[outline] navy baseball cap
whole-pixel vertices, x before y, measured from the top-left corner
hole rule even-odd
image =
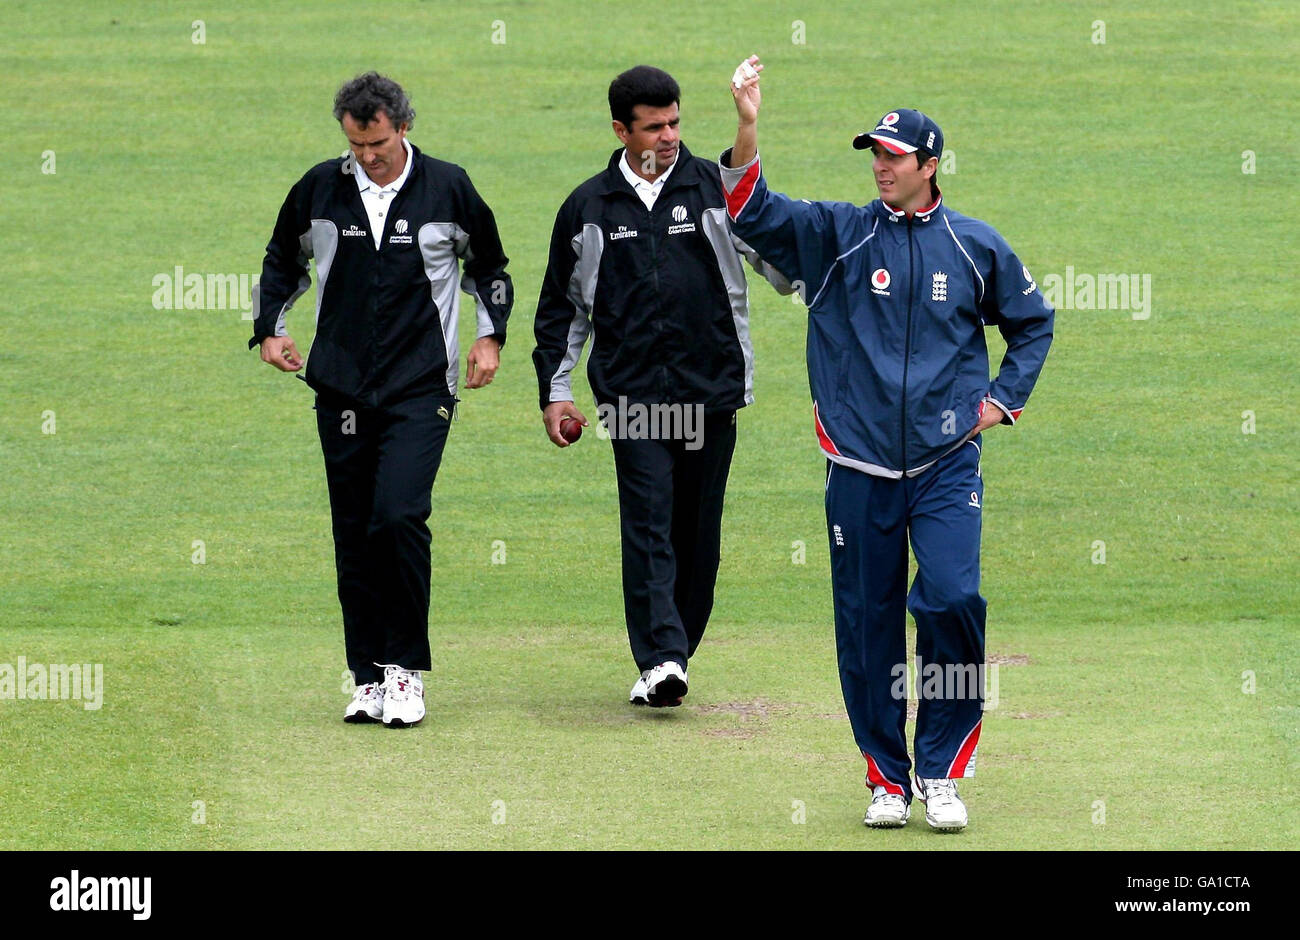
[[[878,141],[889,151],[896,154],[912,153],[922,149],[937,157],[942,155],[943,135],[938,125],[924,113],[910,109],[898,109],[884,115],[873,130],[858,134],[853,141],[853,148],[861,150],[869,149],[874,141]]]

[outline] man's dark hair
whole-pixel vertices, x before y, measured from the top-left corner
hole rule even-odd
[[[918,147],[915,152],[918,168],[923,168],[926,162],[936,155],[923,148]],[[941,193],[937,184],[938,167],[936,166],[935,172],[930,179],[930,189],[932,198],[938,198]]]
[[[366,126],[373,122],[380,111],[386,114],[395,129],[405,123],[409,126],[413,124],[415,114],[405,93],[397,82],[372,71],[359,76],[344,84],[338,91],[334,100],[333,116],[341,122],[344,114],[350,114],[359,125]]]
[[[644,65],[638,65],[618,75],[610,85],[608,94],[610,110],[612,119],[620,122],[630,130],[634,120],[634,106],[645,105],[652,107],[664,107],[680,102],[680,89],[675,80],[667,73],[660,69]]]

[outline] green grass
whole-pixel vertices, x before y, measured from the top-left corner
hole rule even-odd
[[[18,106],[6,111],[0,375],[0,662],[103,663],[105,704],[0,700],[0,848],[633,847],[666,828],[680,846],[730,848],[1295,848],[1300,685],[1296,677],[1297,539],[1296,307],[1290,276],[1300,150],[1293,135],[1298,18],[1291,3],[1098,3],[1089,9],[1006,1],[928,7],[905,37],[891,7],[810,3],[665,4],[655,10],[663,41],[646,43],[639,4],[315,4],[283,10],[241,1],[182,11],[169,4],[7,4],[0,60]],[[683,709],[646,713],[623,704],[634,673],[622,624],[615,485],[609,444],[591,435],[565,453],[545,443],[536,411],[530,325],[555,207],[614,147],[603,92],[614,73],[643,60],[669,68],[683,85],[683,140],[703,156],[729,144],[734,114],[723,84],[738,58],[757,50],[768,64],[761,142],[773,188],[809,198],[870,199],[868,166],[846,143],[887,108],[916,103],[941,122],[958,171],[942,181],[952,206],[994,223],[1036,273],[1150,273],[1155,304],[1147,322],[1120,311],[1060,311],[1055,347],[1021,426],[987,435],[984,576],[990,653],[1028,660],[999,667],[999,708],[988,713],[976,777],[963,785],[974,822],[959,838],[862,830],[864,765],[853,747],[836,677],[819,458],[809,423],[801,308],[753,283],[757,404],[744,412],[728,496],[717,607]],[[519,295],[501,375],[489,391],[467,393],[434,491],[433,647],[426,723],[406,733],[341,724],[343,655],[323,473],[306,389],[243,349],[250,327],[237,310],[154,311],[151,277],[173,270],[255,273],[284,192],[309,165],[345,149],[328,107],[339,82],[370,66],[394,74],[414,97],[414,143],[466,166],[498,217]],[[311,336],[311,294],[288,321],[301,349]],[[190,42],[196,16],[205,16],[206,44]],[[1107,43],[1092,44],[1093,19],[1106,20]],[[494,540],[506,542],[506,565],[491,564]],[[56,151],[57,173],[40,173],[45,150]],[[1257,173],[1242,174],[1242,151],[1256,153]],[[793,19],[804,21],[806,44],[791,43]],[[1230,798],[1230,820],[1208,811]]]

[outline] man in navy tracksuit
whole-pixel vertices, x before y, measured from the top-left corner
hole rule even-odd
[[[979,592],[979,553],[983,486],[980,474],[981,433],[996,424],[1015,424],[1037,379],[1052,339],[1053,313],[1026,268],[996,231],[945,206],[933,178],[944,143],[940,128],[920,111],[894,110],[853,141],[856,149],[872,149],[879,198],[868,205],[794,200],[768,190],[757,153],[758,59],[751,56],[732,80],[739,121],[735,146],[720,159],[733,230],[802,292],[809,310],[807,356],[816,434],[828,461],[826,496],[839,667],[847,710],[874,795],[863,822],[876,828],[905,825],[914,793],[926,802],[927,822],[938,830],[960,830],[968,821],[954,779],[973,775],[981,726],[986,602]],[[916,619],[919,703],[914,744],[916,764],[913,781],[905,736],[905,608]],[[990,383],[984,325],[997,325],[1008,346],[997,375]],[[906,583],[909,539],[919,567],[909,592]]]

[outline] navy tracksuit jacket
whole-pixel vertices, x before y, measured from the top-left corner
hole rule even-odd
[[[1025,267],[993,227],[943,206],[941,197],[910,217],[877,199],[867,206],[795,200],[768,190],[758,157],[744,167],[730,168],[730,150],[719,161],[734,231],[803,293],[809,312],[807,359],[816,434],[829,463],[826,501],[841,682],[855,738],[868,764],[868,781],[910,798],[912,789],[904,729],[907,692],[904,601],[918,629],[916,773],[924,778],[973,776],[982,710],[985,602],[979,594],[979,540],[983,487],[979,472],[980,438],[970,434],[987,406],[1002,409],[1004,424],[1015,424],[1033,388],[1051,343],[1054,313]],[[1008,345],[997,376],[990,382],[984,325],[997,325]],[[920,569],[909,593],[906,589],[908,537]]]

